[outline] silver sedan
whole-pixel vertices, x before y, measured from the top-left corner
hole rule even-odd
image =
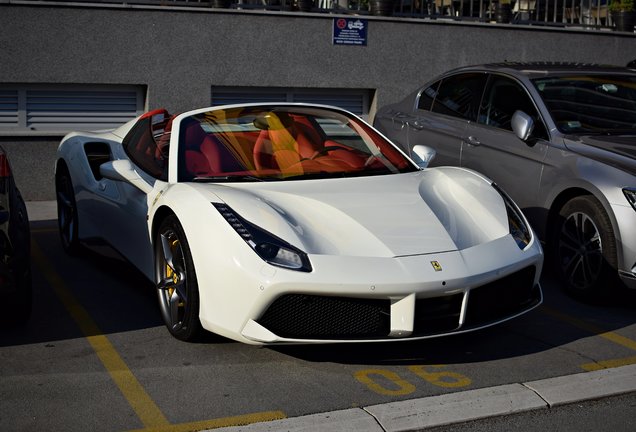
[[[434,79],[398,103],[380,108],[374,119],[375,126],[410,154],[415,144],[435,148],[436,156],[432,165],[454,165],[472,168],[485,174],[506,190],[524,211],[535,229],[547,244],[547,255],[571,293],[588,300],[606,299],[614,287],[625,285],[636,290],[636,71],[625,68],[577,64],[527,63],[503,63],[459,68]]]

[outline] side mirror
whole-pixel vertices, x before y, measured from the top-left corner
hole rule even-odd
[[[432,161],[436,155],[436,151],[432,148],[427,146],[421,145],[415,145],[412,150],[412,157],[416,164],[422,169],[426,168]]]
[[[105,178],[116,181],[122,181],[130,184],[136,187],[143,192],[147,194],[152,191],[153,187],[142,178],[139,175],[135,170],[130,161],[124,159],[107,162],[101,165],[100,166],[100,174]]]
[[[518,138],[526,142],[531,135],[534,128],[534,122],[532,118],[523,111],[518,110],[514,112],[511,121],[511,126],[513,131]]]

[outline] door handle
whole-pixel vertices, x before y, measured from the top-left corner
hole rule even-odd
[[[470,146],[477,146],[481,145],[481,142],[476,138],[472,136],[469,136],[463,141]]]
[[[416,120],[412,121],[409,121],[407,122],[408,126],[409,126],[417,130],[423,130],[425,127],[425,125],[421,123]]]

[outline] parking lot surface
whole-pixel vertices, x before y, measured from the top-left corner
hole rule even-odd
[[[303,346],[264,348],[248,346],[211,335],[200,343],[183,343],[172,338],[162,324],[153,286],[126,263],[94,252],[71,258],[61,251],[52,204],[29,204],[33,235],[34,305],[31,319],[25,328],[3,329],[0,335],[0,399],[4,404],[0,416],[1,431],[44,429],[74,431],[197,430],[248,425],[245,430],[291,430],[309,427],[339,430],[413,430],[486,416],[557,406],[572,401],[636,391],[636,295],[628,292],[606,306],[587,305],[568,298],[548,273],[542,279],[545,301],[539,309],[501,326],[469,334],[409,343]]]

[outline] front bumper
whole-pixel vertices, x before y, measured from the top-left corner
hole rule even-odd
[[[618,224],[619,236],[620,241],[618,242],[619,250],[618,274],[623,283],[630,289],[636,289],[636,211],[630,206],[611,206]]]
[[[509,235],[498,240],[461,251],[393,258],[310,255],[314,272],[304,273],[280,269],[252,260],[254,253],[241,257],[231,257],[223,271],[207,266],[202,272],[197,264],[201,303],[200,316],[203,327],[213,332],[250,344],[324,343],[413,340],[469,331],[493,325],[513,318],[531,310],[543,301],[539,281],[544,256],[536,240],[523,252]],[[209,288],[220,286],[229,288],[221,290]],[[247,272],[246,267],[261,270]]]
[[[243,336],[253,340],[266,343],[281,342],[315,342],[382,341],[401,339],[421,339],[475,330],[502,322],[527,312],[542,303],[542,293],[539,284],[534,284],[535,267],[531,266],[488,284],[459,293],[418,299],[413,293],[397,301],[386,299],[363,299],[343,297],[289,294],[279,297],[257,321],[251,320],[243,330]]]

